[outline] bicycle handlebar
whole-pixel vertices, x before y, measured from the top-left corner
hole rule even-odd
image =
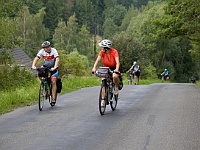
[[[36,70],[39,70],[37,71],[42,70],[47,70],[51,71],[50,68],[46,67],[36,67]]]
[[[121,75],[121,73],[120,72],[116,72],[111,70],[108,72],[113,74],[114,73],[115,73],[119,75]],[[92,74],[94,74],[96,73],[92,71]],[[97,70],[96,71],[97,73]]]
[[[110,71],[110,73],[115,73],[119,75],[122,74],[120,72]],[[93,70],[92,73],[93,74],[94,74]]]

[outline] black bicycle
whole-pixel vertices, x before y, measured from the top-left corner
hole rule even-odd
[[[36,69],[38,71],[38,75],[40,79],[40,86],[38,98],[38,102],[39,110],[42,111],[44,105],[44,101],[48,99],[51,106],[55,106],[54,105],[52,102],[52,89],[51,78],[51,74],[52,74],[49,68],[45,67],[40,67]],[[57,98],[57,92],[56,94],[55,101]]]
[[[118,94],[116,95],[114,95],[115,86],[113,82],[113,78],[112,77],[113,71],[110,70],[109,67],[99,67],[97,71],[96,70],[96,75],[101,78],[103,78],[101,85],[99,97],[99,111],[101,115],[103,115],[105,114],[106,106],[110,104],[112,110],[114,111],[116,109],[118,100]]]

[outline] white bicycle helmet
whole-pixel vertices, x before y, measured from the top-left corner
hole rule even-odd
[[[134,60],[133,65],[136,65],[138,63],[135,61]]]
[[[41,48],[44,48],[50,46],[52,44],[48,41],[44,41],[41,46],[43,47]]]
[[[106,47],[111,48],[112,44],[113,43],[109,40],[105,39],[99,42],[99,46],[104,47]]]

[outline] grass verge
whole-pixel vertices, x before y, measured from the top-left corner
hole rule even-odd
[[[196,81],[196,84],[199,89],[200,87],[200,81]]]
[[[0,114],[3,114],[11,111],[19,107],[28,106],[35,104],[38,102],[38,96],[39,84],[39,80],[34,80],[36,81],[27,87],[23,87],[17,88],[12,91],[8,91],[0,92]],[[89,87],[94,86],[100,86],[101,82],[101,79],[94,76],[90,77],[70,77],[62,79],[63,86],[61,94],[62,94],[80,89],[81,88]],[[161,80],[140,80],[140,84],[146,84],[157,83],[161,83]],[[124,79],[124,85],[128,84],[128,80]]]
[[[38,102],[38,96],[39,84],[39,80],[34,80],[36,81],[27,87],[23,87],[17,88],[12,91],[0,91],[0,114],[3,114],[11,111],[19,107],[28,106],[29,106]],[[101,81],[99,78],[95,77],[68,77],[70,78],[66,78],[62,79],[63,86],[61,94],[77,90],[81,88],[87,87],[96,86],[100,85]]]

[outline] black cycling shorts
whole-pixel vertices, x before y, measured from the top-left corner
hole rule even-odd
[[[137,76],[139,79],[140,73],[139,71],[138,71],[134,73],[134,76]]]

